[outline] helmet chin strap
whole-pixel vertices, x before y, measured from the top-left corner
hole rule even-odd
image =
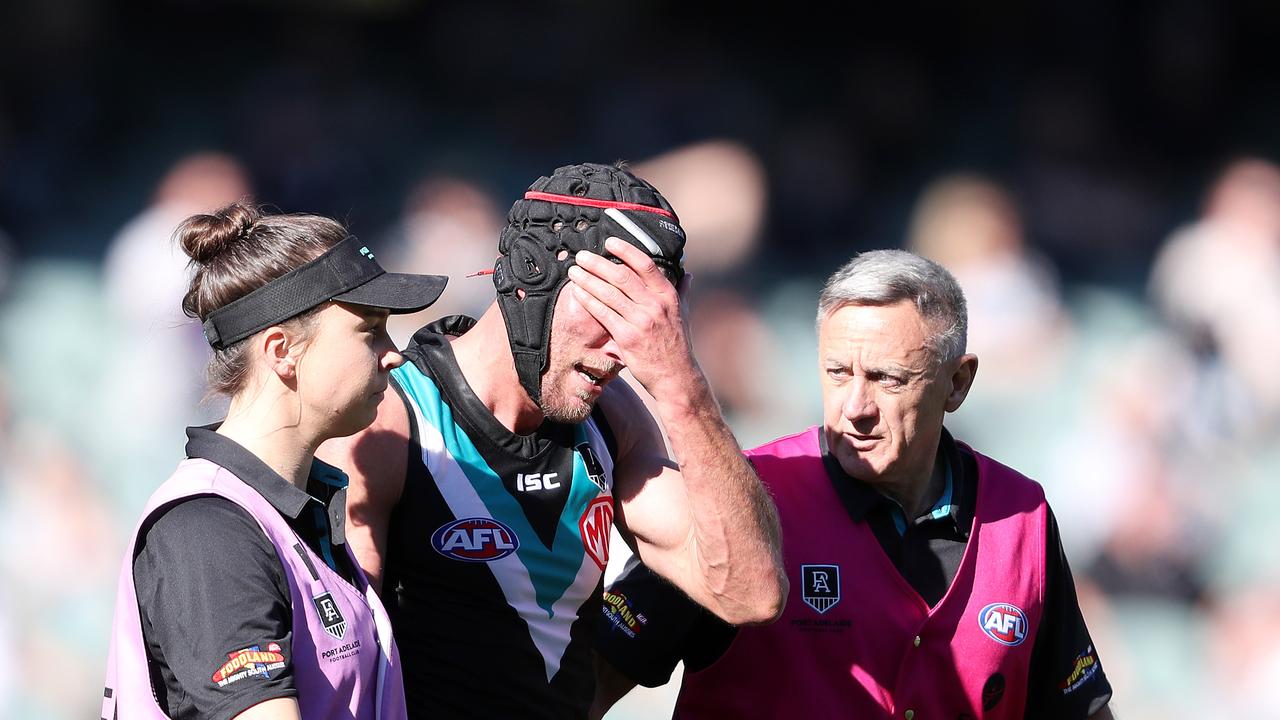
[[[567,277],[552,290],[535,295],[527,294],[522,300],[517,293],[499,293],[498,302],[506,324],[511,351],[521,386],[536,404],[541,405],[541,378],[549,363],[550,335],[554,305],[561,289],[567,281]],[[495,270],[495,282],[500,271]]]

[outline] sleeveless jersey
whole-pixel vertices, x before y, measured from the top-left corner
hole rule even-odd
[[[931,609],[886,557],[870,527],[850,520],[822,463],[817,427],[747,452],[760,476],[775,498],[783,524],[784,562],[792,586],[782,618],[770,626],[741,628],[724,656],[703,671],[686,674],[675,712],[679,719],[737,717],[782,718],[1023,718],[1031,656],[1043,608],[1046,505],[1040,485],[977,453],[977,497],[974,522],[964,556],[946,595]]]
[[[504,429],[466,385],[439,324],[421,330],[404,354],[409,361],[392,373],[392,383],[407,405],[410,421],[410,454],[402,495],[392,515],[385,561],[384,586],[404,661],[408,706],[413,717],[568,718],[585,716],[594,689],[591,625],[599,614],[612,520],[612,458],[595,419],[574,426],[545,422],[533,436],[517,436]]]
[[[289,586],[292,612],[292,663],[301,717],[322,719],[397,720],[406,717],[399,660],[387,614],[353,557],[359,590],[335,573],[302,541],[266,499],[226,469],[204,459],[186,459],[149,500],[124,559],[119,579],[101,718],[156,719],[167,717],[156,701],[151,684],[133,574],[134,546],[145,521],[159,509],[181,499],[203,495],[221,496],[244,508],[257,522],[276,549]],[[228,656],[227,662],[212,675],[212,682],[233,681],[237,674],[269,671],[286,660],[276,647],[267,646],[243,649]]]

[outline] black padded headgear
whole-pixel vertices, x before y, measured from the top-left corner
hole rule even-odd
[[[615,236],[645,251],[674,285],[683,277],[683,249],[686,237],[670,204],[654,187],[622,167],[594,164],[582,164],[558,168],[550,177],[540,177],[512,207],[500,238],[499,254],[493,275],[520,382],[534,402],[540,402],[541,375],[548,365],[553,310],[577,251],[586,250],[614,259],[603,249],[606,238]]]

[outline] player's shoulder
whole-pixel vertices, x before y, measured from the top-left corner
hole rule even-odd
[[[606,385],[597,405],[605,419],[617,434],[642,433],[648,435],[661,432],[647,401],[627,380],[620,378]]]
[[[626,417],[642,411],[646,415],[650,414],[645,402],[629,382],[621,377],[605,386],[597,404],[606,415],[610,422],[620,421]]]
[[[412,435],[407,402],[395,388],[393,380],[386,390],[371,424],[353,435],[326,440],[316,451],[316,458],[342,471],[348,477],[349,485],[355,493],[386,493],[388,498],[398,498],[406,467],[409,445]]]
[[[614,438],[619,454],[624,455],[631,449],[642,447],[649,448],[661,448],[665,446],[661,429],[644,399],[626,380],[620,378],[607,384],[601,396],[597,401],[597,412],[592,416],[603,420]]]
[[[402,440],[407,439],[407,429],[409,425],[409,412],[407,395],[403,390],[400,382],[394,375],[388,380],[388,385],[381,400],[374,420],[365,432],[392,432]]]

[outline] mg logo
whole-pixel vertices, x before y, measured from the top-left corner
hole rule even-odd
[[[839,569],[838,565],[814,565],[801,565],[801,598],[809,606],[821,614],[826,612],[840,601],[840,590]]]
[[[613,521],[613,500],[609,495],[597,498],[590,503],[580,520],[579,527],[585,551],[603,571],[608,563],[611,532]]]
[[[1027,622],[1026,617],[1022,610],[1015,606],[1007,603],[993,603],[984,607],[980,612],[978,620],[980,627],[986,635],[1000,644],[1008,646],[1018,646],[1026,639],[1027,629]]]

